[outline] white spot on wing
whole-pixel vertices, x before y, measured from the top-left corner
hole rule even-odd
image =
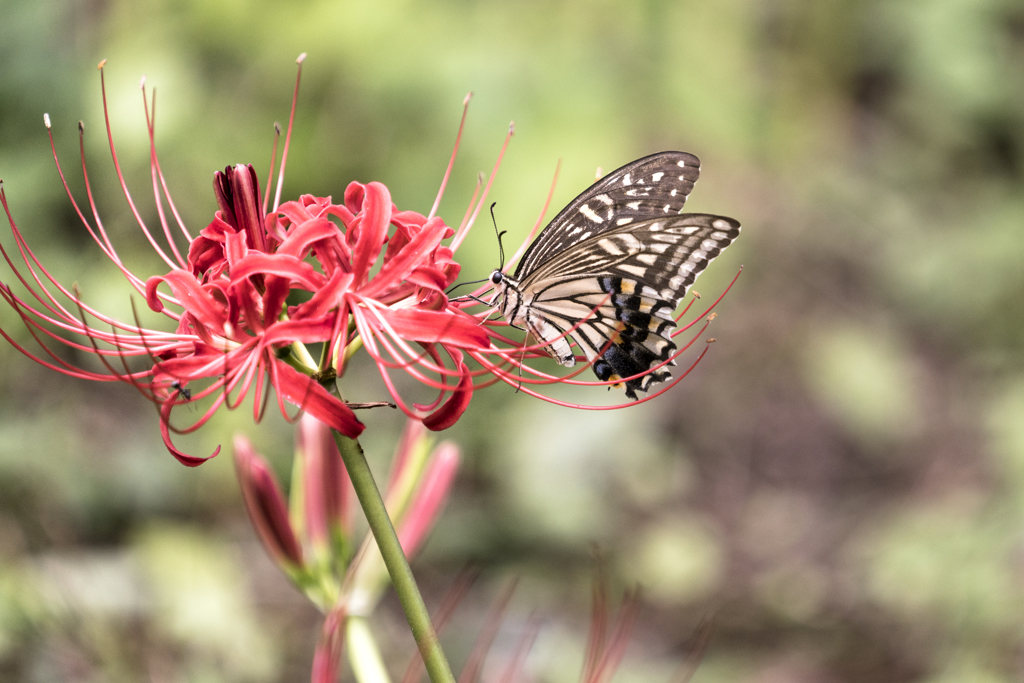
[[[640,254],[636,257],[638,261],[648,266],[653,266],[657,260],[658,256],[657,254],[649,253],[643,253],[645,254]]]
[[[624,234],[619,236],[619,238],[628,250],[632,253],[638,252],[642,250],[642,246],[639,240],[633,234]]]
[[[613,200],[606,194],[596,195],[595,199],[605,204],[605,205],[609,205],[613,204]]]
[[[640,201],[635,201],[635,202],[631,202],[626,205],[629,208],[635,210],[639,210]]]
[[[686,166],[686,164],[685,159],[680,159],[677,163],[678,166],[681,167],[681,168]]]
[[[634,218],[632,217],[625,217],[617,219],[616,224],[619,226],[625,225],[633,222]]]
[[[727,221],[722,219],[717,219],[713,222],[713,226],[721,230],[727,230],[731,228],[731,224]]]
[[[633,184],[633,182],[629,173],[628,173],[622,178],[622,183],[624,186],[628,186]]]
[[[580,213],[592,221],[599,223],[603,222],[603,219],[586,204],[584,204],[579,209]]]
[[[659,182],[664,175],[665,175],[664,172],[657,172],[652,175],[652,180],[655,182]]]
[[[638,278],[643,278],[646,272],[646,268],[630,264],[626,264],[618,266],[619,269],[626,272],[636,276]]]
[[[624,253],[620,248],[613,240],[605,238],[598,241],[598,246],[602,247],[607,253],[617,256],[623,255]]]
[[[673,188],[670,193],[670,196],[675,197],[677,194],[677,189]]]

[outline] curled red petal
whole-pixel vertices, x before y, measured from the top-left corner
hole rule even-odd
[[[365,186],[361,183],[355,182],[351,182],[346,188],[344,195],[344,206],[354,215],[359,214],[363,209],[363,202],[365,195]]]
[[[305,222],[314,218],[314,216],[302,203],[294,201],[290,201],[282,204],[276,211],[286,218],[290,222],[294,224],[300,224]]]
[[[278,392],[288,401],[304,410],[340,433],[353,438],[359,437],[365,427],[355,416],[354,412],[342,401],[327,392],[319,383],[288,365],[275,359],[272,363],[273,381]]]
[[[318,241],[329,239],[341,239],[342,235],[338,227],[330,221],[324,218],[314,218],[297,225],[289,232],[288,236],[275,252],[279,254],[287,254],[301,259],[306,256],[311,245]]]
[[[212,268],[216,264],[224,260],[224,243],[209,239],[201,234],[194,239],[190,245],[188,255],[188,263],[192,272],[198,277]]]
[[[179,450],[171,443],[169,423],[171,410],[174,405],[174,400],[168,400],[161,405],[160,412],[160,425],[161,435],[165,445],[168,450],[179,462],[188,467],[196,467],[219,454],[221,447],[219,444],[211,455],[204,457],[190,455]]]
[[[294,320],[286,320],[280,321],[268,328],[263,337],[263,344],[279,344],[296,342],[307,343],[314,343],[324,341],[331,336],[334,326],[334,316],[327,315],[316,319]]]
[[[447,275],[434,267],[428,267],[424,266],[415,269],[405,277],[410,282],[418,286],[430,289],[444,290],[448,283]]]
[[[364,186],[364,194],[361,204],[363,208],[362,220],[360,224],[358,238],[353,250],[353,271],[358,285],[363,282],[379,253],[386,238],[392,210],[391,198],[388,190],[382,183],[372,182]],[[346,204],[348,199],[346,191]]]
[[[441,431],[454,425],[469,405],[473,392],[473,386],[472,377],[465,366],[460,363],[463,373],[457,386],[452,395],[442,406],[422,420],[424,426],[433,431]]]
[[[223,329],[226,318],[224,307],[211,296],[200,284],[192,274],[187,271],[176,269],[163,276],[155,276],[148,279],[146,287],[147,302],[152,310],[159,312],[163,310],[163,304],[157,295],[157,288],[162,281],[169,286],[177,301],[186,311],[190,313],[203,325],[219,330]]]
[[[418,233],[414,235],[395,257],[383,266],[380,271],[359,293],[372,298],[385,289],[399,283],[404,279],[439,245],[445,234],[447,227],[440,218],[434,218],[427,222]]]
[[[231,272],[232,281],[256,275],[276,275],[298,284],[310,291],[315,291],[326,282],[326,278],[315,270],[311,265],[293,256],[278,254],[267,254],[251,251],[246,256],[234,265]]]
[[[263,295],[263,320],[264,326],[269,326],[275,323],[279,316],[282,308],[290,291],[287,280],[276,276],[271,276],[266,278],[265,286],[266,290]]]
[[[337,270],[326,284],[317,290],[307,302],[294,307],[289,307],[289,316],[294,319],[316,318],[325,315],[340,304],[342,298],[349,290],[353,278],[352,274]]]

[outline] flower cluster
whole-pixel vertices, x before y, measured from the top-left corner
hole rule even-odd
[[[382,183],[350,183],[342,202],[306,195],[268,210],[269,190],[263,198],[252,165],[235,165],[215,174],[214,189],[219,209],[211,222],[194,237],[185,226],[167,191],[153,143],[153,117],[146,103],[156,203],[167,248],[141,218],[121,175],[110,127],[107,134],[124,193],[141,230],[168,267],[168,273],[143,280],[126,268],[102,226],[90,189],[88,199],[95,223],[89,221],[65,183],[67,194],[87,231],[153,310],[172,319],[177,329],[166,332],[112,319],[87,305],[76,291],[68,291],[41,265],[15,223],[0,185],[0,196],[24,265],[20,269],[6,249],[3,257],[30,295],[18,296],[7,283],[0,286],[0,294],[18,314],[45,353],[39,356],[26,349],[4,330],[0,331],[19,350],[52,369],[84,379],[129,381],[160,407],[162,435],[169,450],[185,465],[194,466],[208,459],[181,452],[171,442],[171,431],[190,432],[205,424],[222,405],[236,408],[251,391],[258,420],[265,404],[268,379],[283,413],[287,400],[345,435],[356,437],[364,428],[333,385],[354,352],[364,346],[376,360],[399,408],[433,430],[453,425],[468,404],[473,387],[462,349],[489,347],[490,339],[477,320],[450,305],[444,291],[460,273],[450,247],[440,244],[455,232],[438,217],[397,210]],[[438,391],[433,403],[411,406],[402,400],[387,371],[398,366]],[[71,365],[47,346],[47,339],[99,357],[105,373]],[[206,411],[188,428],[173,429],[170,412],[181,404],[208,398]],[[189,245],[185,255],[177,248],[163,199]],[[128,370],[129,359],[145,358],[148,368]],[[320,345],[320,359],[314,359],[307,345]],[[385,358],[404,355],[413,362],[390,362]],[[68,307],[44,283],[72,302]],[[52,328],[79,336],[69,340]]]

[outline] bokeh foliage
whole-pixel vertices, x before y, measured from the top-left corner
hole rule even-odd
[[[130,188],[149,218],[147,151],[138,78],[158,88],[158,145],[175,200],[194,230],[213,215],[212,172],[230,163],[251,162],[265,173],[274,120],[286,120],[295,56],[308,52],[285,193],[340,194],[351,179],[385,181],[400,208],[428,211],[448,158],[464,93],[475,91],[462,153],[440,214],[458,224],[480,171],[489,172],[510,119],[518,131],[492,190],[500,226],[520,238],[537,219],[559,158],[563,165],[553,204],[562,205],[604,170],[660,149],[686,149],[703,158],[703,177],[690,200],[693,210],[733,215],[745,225],[742,237],[696,284],[703,295],[720,291],[742,263],[747,267],[711,329],[718,342],[700,368],[668,397],[632,410],[595,414],[552,408],[501,386],[482,393],[450,435],[464,444],[468,461],[455,499],[417,566],[433,602],[469,558],[488,570],[448,637],[452,655],[465,654],[498,582],[511,573],[525,577],[508,622],[510,644],[532,608],[545,609],[558,623],[543,631],[531,664],[543,681],[578,673],[595,543],[617,586],[645,585],[646,607],[620,680],[667,681],[703,615],[714,614],[718,629],[695,681],[1011,681],[1024,677],[1024,7],[1011,0],[647,0],[643,2],[255,2],[196,0],[4,0],[0,15],[0,171],[15,217],[48,265],[103,310],[131,317],[124,286],[73,219],[50,158],[41,113],[50,112],[63,160],[75,169],[77,119],[86,120],[92,182],[108,228],[134,269],[144,275],[157,265],[130,220],[105,151],[95,63],[106,57],[112,119]],[[5,344],[0,349],[0,679],[19,681],[281,681],[305,678],[318,617],[262,557],[244,518],[227,454],[193,472],[176,465],[159,443],[156,416],[130,388],[72,381],[41,370]],[[275,417],[253,430],[244,408],[183,443],[202,451],[244,428],[286,475],[292,429]],[[493,234],[483,221],[461,253],[467,277],[481,277],[497,262]],[[400,426],[395,414],[370,414],[365,445],[382,469]],[[390,611],[378,626],[392,638],[393,673],[399,675],[412,645]],[[370,366],[347,378],[372,400],[379,389]],[[0,317],[4,330],[18,330],[9,310]]]

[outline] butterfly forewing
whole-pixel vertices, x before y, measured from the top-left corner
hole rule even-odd
[[[536,268],[550,258],[576,244],[596,235],[648,219],[678,215],[699,176],[700,162],[696,156],[683,152],[662,152],[635,161],[607,175],[577,197],[558,214],[541,233],[523,257],[516,271],[516,279],[525,278]]]

